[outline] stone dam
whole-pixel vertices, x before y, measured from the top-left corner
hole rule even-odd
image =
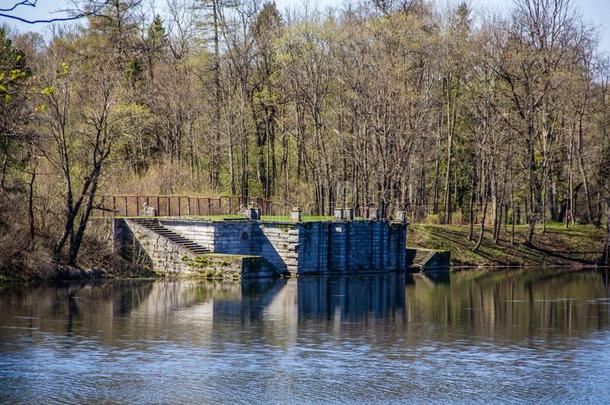
[[[219,221],[179,218],[155,218],[141,217],[137,218],[113,218],[113,245],[115,252],[133,261],[148,265],[156,272],[165,276],[201,276],[209,278],[243,278],[289,276],[358,274],[400,271],[418,271],[421,267],[413,268],[417,257],[438,267],[449,267],[449,252],[420,252],[406,247],[407,222],[393,222],[383,219],[369,220],[298,222],[277,222],[254,220],[227,220]]]

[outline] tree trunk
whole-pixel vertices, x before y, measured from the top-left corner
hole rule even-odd
[[[30,180],[28,184],[28,209],[29,225],[29,229],[30,243],[34,241],[35,235],[35,229],[34,206],[34,185],[36,177],[36,166],[32,170]]]
[[[219,34],[219,12],[220,14],[218,0],[212,0],[213,33],[214,57],[213,63],[214,85],[214,99],[215,103],[214,110],[214,116],[213,127],[216,144],[215,148],[212,152],[212,168],[210,172],[210,182],[212,187],[218,187],[220,184],[220,152],[219,148],[220,142],[221,99],[220,65]]]
[[[452,136],[449,132],[447,142],[448,142],[447,149],[447,166],[445,182],[445,215],[444,219],[445,223],[451,223],[451,215],[452,211],[451,200],[451,178],[452,174],[451,170],[452,150]]]
[[[610,197],[607,202],[607,220],[606,233],[604,247],[604,251],[602,255],[601,261],[600,261],[602,265],[610,265]]]
[[[572,182],[571,169],[571,165],[570,146],[568,149],[568,193],[567,198],[565,202],[564,223],[564,227],[568,229],[569,223],[569,214],[571,206],[571,196]]]
[[[469,229],[468,238],[471,242],[473,239],[474,227],[475,217],[474,213],[475,191],[476,182],[475,177],[475,169],[471,174],[472,178],[471,183],[471,189],[469,203]]]
[[[590,194],[588,181],[585,170],[584,165],[582,154],[583,123],[583,119],[582,114],[579,119],[579,129],[578,133],[576,150],[577,154],[577,161],[579,166],[579,170],[581,175],[585,192],[587,213],[587,217],[588,223],[593,223],[593,219],[591,202],[591,198]]]
[[[533,147],[533,133],[534,131],[532,122],[529,125],[528,133],[530,136],[527,143],[528,167],[529,182],[528,187],[529,212],[528,223],[528,231],[525,244],[528,246],[532,246],[536,223],[538,219],[537,216],[539,207],[538,206],[537,188],[535,182],[536,181],[534,152]]]
[[[100,165],[94,169],[94,171],[90,187],[87,197],[87,201],[84,207],[76,233],[72,233],[70,240],[70,244],[67,265],[73,265],[76,263],[82,243],[87,225],[90,217],[97,188],[99,176],[101,172],[101,165]]]
[[[437,138],[437,146],[435,162],[434,169],[434,176],[433,199],[433,214],[436,215],[438,214],[439,206],[438,208],[439,196],[439,188],[440,166],[440,154],[441,156],[440,148],[441,150],[440,133]]]
[[[55,264],[59,263],[61,257],[61,253],[70,235],[73,230],[73,226],[75,215],[70,207],[66,214],[66,223],[62,235],[59,240],[54,246],[52,259]]]
[[[0,171],[0,189],[3,190],[5,189],[6,173],[8,165],[8,154],[4,156],[4,157],[1,170]]]
[[[503,180],[502,191],[500,197],[500,201],[498,209],[498,213],[496,227],[494,231],[494,244],[498,244],[501,232],[503,209],[505,205],[505,191],[506,177],[506,173]]]
[[[229,148],[228,153],[229,151],[229,165],[230,185],[230,189],[231,195],[236,195],[236,182],[235,169],[234,146],[233,135],[230,136]]]
[[[513,178],[512,161],[511,159],[510,172],[510,201],[512,214],[511,217],[511,244],[514,245],[515,243],[515,224],[517,219],[516,216],[516,212],[517,210],[515,206],[514,189]]]
[[[486,216],[488,205],[488,199],[485,195],[484,200],[483,211],[481,220],[479,236],[476,244],[473,250],[475,252],[477,252],[480,247],[481,246],[484,235],[485,227]]]
[[[547,188],[546,184],[547,180],[545,178],[543,181],[542,193],[543,193],[541,200],[542,206],[542,212],[541,216],[542,224],[542,233],[545,234],[546,232],[546,213],[547,209],[546,198],[547,200],[546,192]]]

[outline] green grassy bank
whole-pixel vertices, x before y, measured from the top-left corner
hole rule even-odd
[[[528,226],[516,226],[515,231],[515,245],[511,244],[511,228],[502,228],[500,239],[498,243],[494,243],[491,230],[487,230],[482,243],[477,252],[473,251],[479,231],[476,227],[473,241],[468,241],[468,226],[410,224],[407,246],[435,249],[450,250],[452,264],[466,266],[496,266],[511,265],[515,266],[536,265],[593,265],[600,259],[603,248],[605,232],[603,227],[598,228],[588,225],[582,225],[572,226],[566,229],[562,224],[547,224],[546,232],[542,233],[542,227],[537,228],[532,247],[524,246]]]

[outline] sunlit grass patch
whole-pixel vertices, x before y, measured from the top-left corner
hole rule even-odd
[[[561,223],[548,223],[544,233],[542,226],[538,226],[535,233],[533,246],[525,246],[528,229],[528,225],[520,225],[515,227],[515,244],[511,244],[511,227],[503,225],[498,243],[494,243],[491,229],[487,227],[481,245],[477,251],[473,251],[479,232],[479,226],[475,227],[472,241],[468,239],[468,233],[469,227],[464,225],[438,225],[414,224],[409,227],[408,240],[408,246],[436,249],[450,250],[452,255],[452,262],[456,264],[477,266],[484,265],[576,265],[594,264],[599,258],[603,247],[604,230],[591,225],[578,225],[567,228]]]

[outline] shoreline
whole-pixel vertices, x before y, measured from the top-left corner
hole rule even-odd
[[[240,283],[245,281],[243,279],[233,280],[219,277],[215,278],[191,276],[171,277],[147,273],[131,276],[105,272],[101,269],[79,269],[80,277],[73,273],[68,277],[35,277],[29,278],[9,277],[4,274],[0,275],[0,288],[15,285],[26,285],[31,286],[50,285],[67,283],[118,281],[180,281],[184,280],[191,281],[228,281]],[[597,271],[610,270],[610,265],[576,265],[562,264],[548,265],[527,264],[525,265],[451,265],[448,273],[486,270],[490,271],[521,270],[529,270],[533,271],[555,269],[568,269],[574,271]],[[323,275],[319,274],[311,275],[304,275],[297,277],[281,277],[287,279],[331,277],[352,277],[388,274],[395,274],[384,272],[369,272],[365,273],[354,273]],[[411,272],[395,271],[407,275],[423,274],[420,272]],[[262,279],[246,279],[249,281]]]
[[[480,269],[500,270],[505,269],[563,268],[584,269],[604,269],[610,266],[602,266],[597,262],[601,256],[605,235],[603,226],[599,228],[589,225],[579,225],[565,229],[562,224],[548,224],[546,233],[542,234],[540,229],[536,230],[534,246],[528,247],[522,243],[527,226],[515,226],[515,245],[510,243],[510,234],[503,227],[499,243],[495,244],[492,238],[491,231],[487,231],[478,252],[473,251],[474,241],[467,240],[468,226],[457,225],[413,224],[408,226],[407,247],[446,250],[451,251],[451,262],[450,271],[464,271]],[[33,284],[53,282],[122,279],[128,280],[141,279],[169,279],[140,265],[125,262],[114,256],[95,264],[86,259],[82,266],[60,266],[59,271],[51,268],[50,264],[44,263],[36,268],[17,268],[0,270],[0,285],[11,284]],[[205,277],[190,277],[205,280]]]

